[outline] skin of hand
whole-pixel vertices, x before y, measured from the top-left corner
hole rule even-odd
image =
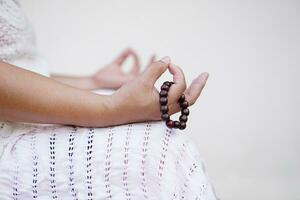
[[[190,86],[187,88],[184,74],[180,67],[172,64],[169,57],[165,57],[159,61],[153,63],[146,69],[144,73],[122,87],[113,94],[110,102],[110,106],[116,113],[116,122],[118,125],[118,118],[122,118],[122,116],[127,116],[120,121],[128,123],[133,122],[141,122],[149,120],[161,120],[160,113],[159,94],[154,85],[158,78],[168,69],[173,76],[174,83],[170,89],[168,96],[169,113],[172,114],[179,112],[180,108],[177,102],[181,94],[185,94],[186,98],[190,105],[194,104],[200,95],[205,85],[208,78],[208,73],[203,73],[193,80]]]
[[[73,125],[91,127],[103,127],[134,122],[138,122],[156,120],[160,120],[159,101],[159,96],[154,84],[159,77],[168,69],[173,76],[174,83],[169,92],[169,101],[170,113],[175,113],[179,111],[177,100],[182,93],[186,93],[186,98],[192,106],[199,96],[208,78],[208,74],[204,73],[197,77],[187,89],[184,76],[182,70],[178,67],[170,63],[170,59],[167,57],[159,61],[153,63],[141,74],[123,86],[113,94],[108,96],[95,94],[89,91],[79,89],[66,85],[54,80],[26,70],[4,63],[0,63],[0,120],[18,122],[25,122],[55,124]]]
[[[126,49],[116,58],[109,64],[95,73],[92,77],[95,82],[103,88],[116,89],[120,88],[123,85],[127,83],[137,77],[140,73],[140,61],[138,56],[136,52],[131,49]],[[129,72],[125,72],[122,68],[124,63],[129,57],[133,57],[133,64]],[[155,60],[155,56],[152,56],[149,62],[149,66]]]
[[[113,61],[102,68],[92,75],[90,76],[68,76],[52,74],[51,77],[52,78],[63,83],[77,88],[89,90],[102,89],[117,89],[128,82],[132,80],[140,74],[140,61],[138,56],[136,52],[129,48],[121,52]],[[133,64],[129,72],[125,72],[123,69],[124,62],[131,57],[133,58]],[[154,63],[155,55],[150,58],[149,64]]]

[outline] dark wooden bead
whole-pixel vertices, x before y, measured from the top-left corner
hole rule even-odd
[[[160,108],[161,113],[166,114],[164,113],[168,113],[169,110],[167,105],[162,105]]]
[[[187,108],[189,104],[188,103],[185,99],[184,101],[180,103],[180,107],[183,108]]]
[[[178,100],[179,103],[181,103],[185,101],[185,95],[183,93]]]
[[[166,105],[168,103],[168,99],[165,97],[161,97],[159,100],[161,105]]]
[[[165,85],[166,85],[170,87],[171,85],[172,84],[168,81],[166,81],[162,84]]]
[[[189,114],[189,109],[187,108],[183,109],[181,111],[182,114],[188,116]]]
[[[186,127],[186,123],[184,122],[180,122],[179,130],[180,128],[180,130],[184,130]]]
[[[179,118],[180,121],[183,122],[187,122],[188,118],[187,119],[187,115],[182,114]]]
[[[168,95],[168,91],[164,90],[161,90],[159,94],[161,98],[162,97],[167,97]]]
[[[162,85],[161,87],[161,91],[162,90],[170,91],[169,90],[170,87],[167,85]]]
[[[170,115],[169,117],[168,113],[165,113],[161,115],[162,120],[165,121],[169,121],[170,119]]]
[[[166,122],[167,127],[172,128],[174,128],[174,121],[170,120]]]
[[[174,128],[182,130],[186,128],[186,123],[188,120],[189,110],[188,108],[189,104],[187,100],[186,102],[185,95],[183,94],[179,97],[178,102],[181,108],[181,114],[179,118],[179,121],[175,121],[171,120],[169,114],[168,115],[169,110],[168,105],[168,92],[172,84],[174,84],[174,82],[170,81],[165,81],[161,87],[161,91],[159,93],[159,97],[161,116],[162,120],[165,121],[167,127],[172,128]]]
[[[174,127],[177,128],[181,127],[180,126],[180,122],[179,121],[175,121],[174,123]]]

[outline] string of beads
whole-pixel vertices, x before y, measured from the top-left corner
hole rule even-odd
[[[168,93],[170,88],[174,82],[166,81],[165,81],[160,88],[161,90],[159,94],[160,98],[159,99],[161,115],[162,120],[166,122],[166,126],[167,126],[170,128],[176,128],[182,130],[183,130],[186,128],[186,124],[188,119],[189,111],[188,107],[189,105],[188,101],[186,101],[185,96],[183,93],[178,100],[181,110],[181,114],[179,118],[179,121],[174,121],[170,119],[168,103]]]

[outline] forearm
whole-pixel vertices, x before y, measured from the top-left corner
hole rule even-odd
[[[89,90],[93,90],[98,89],[103,87],[91,76],[70,76],[54,74],[51,74],[51,78],[60,82],[80,89]]]
[[[0,62],[0,120],[11,121],[17,121],[39,123],[47,123],[64,124],[84,126],[107,126],[113,124],[113,113],[109,106],[108,96],[103,96],[91,93],[91,92],[74,88],[60,83],[54,80],[26,70],[4,63]]]

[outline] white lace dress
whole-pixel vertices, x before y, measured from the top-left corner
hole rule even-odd
[[[161,122],[155,122],[131,124],[106,128],[81,128],[73,126],[46,125],[0,122],[0,200],[12,199],[16,200],[35,199],[80,199],[124,199],[128,200],[139,199],[171,199],[216,200],[215,195],[206,175],[198,152],[194,145],[189,139],[184,132],[169,129]],[[19,6],[18,2],[11,0],[0,0],[0,60],[7,62],[48,76],[45,66],[45,62],[39,57],[36,51],[33,32]]]

